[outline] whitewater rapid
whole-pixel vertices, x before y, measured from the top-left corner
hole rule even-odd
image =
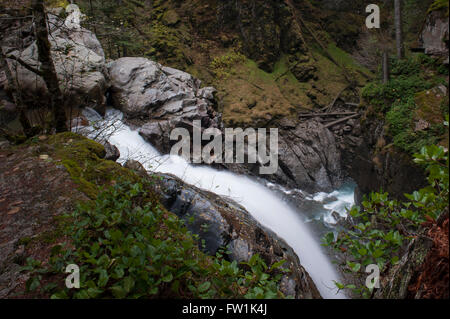
[[[118,110],[109,109],[104,120],[92,114],[84,114],[91,119],[95,117],[97,121],[96,127],[107,127],[111,122],[115,122],[114,126],[104,131],[108,141],[119,149],[121,155],[118,162],[122,163],[129,159],[137,160],[149,171],[173,174],[187,183],[202,189],[210,191],[222,196],[228,196],[243,206],[260,223],[273,231],[290,245],[298,255],[300,262],[308,272],[316,285],[323,298],[330,299],[339,299],[346,298],[345,294],[337,291],[334,281],[340,281],[340,276],[318,242],[309,230],[307,225],[296,210],[280,198],[280,196],[267,187],[248,177],[225,171],[221,171],[208,167],[191,165],[186,160],[179,156],[161,155],[152,145],[147,142],[134,130],[121,122],[122,115]]]

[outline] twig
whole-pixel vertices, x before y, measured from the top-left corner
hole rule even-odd
[[[346,121],[360,116],[360,114],[356,114],[349,116],[338,120],[325,125],[324,128],[329,128],[335,125]]]
[[[40,76],[43,76],[43,72],[40,70],[36,68],[31,66],[25,62],[20,58],[12,55],[9,55],[5,58],[13,60],[17,62],[25,68],[30,71]]]
[[[337,112],[335,113],[316,113],[300,114],[299,117],[326,117],[337,116],[354,115],[358,113],[354,112]]]

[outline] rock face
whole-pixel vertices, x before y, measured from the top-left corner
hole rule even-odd
[[[446,17],[444,12],[440,11],[432,11],[427,17],[425,24],[420,35],[419,41],[424,49],[426,54],[443,57],[447,57],[447,63],[448,65],[449,43],[449,21],[448,16]]]
[[[107,81],[104,75],[105,57],[99,41],[93,33],[79,26],[74,26],[73,22],[67,27],[64,20],[53,14],[49,14],[50,36],[51,51],[56,70],[66,99],[73,106],[92,106],[101,113],[105,105],[106,99],[105,94],[107,87]],[[20,65],[12,59],[8,59],[8,65],[13,76],[17,78],[21,91],[29,98],[31,103],[47,98],[47,89],[42,78]],[[22,51],[17,50],[13,38],[18,35],[11,34],[12,39],[3,39],[2,44],[2,50],[6,55],[18,57],[28,64],[34,66],[38,64],[38,53],[35,40]]]
[[[418,272],[433,244],[433,241],[424,236],[422,237],[418,237],[412,240],[408,246],[405,253],[399,262],[399,263],[392,267],[387,275],[382,277],[380,283],[381,289],[377,291],[375,297],[382,299],[406,299],[410,293],[408,290],[409,286],[413,283],[418,274]]]
[[[338,143],[342,156],[341,160],[343,167],[358,186],[355,192],[355,200],[358,205],[361,202],[363,195],[382,189],[395,198],[402,199],[405,193],[409,193],[426,185],[426,181],[423,169],[412,162],[411,156],[393,147],[386,147],[384,127],[385,122],[371,115],[364,115],[370,117],[370,119],[366,118],[362,124],[357,124],[352,131],[339,139]]]
[[[105,154],[105,159],[115,161],[120,157],[120,152],[116,146],[109,143],[110,142],[105,142],[104,144],[106,155]]]
[[[190,128],[193,120],[200,120],[203,128],[213,127],[221,128],[221,115],[214,111],[214,88],[209,87],[201,88],[201,81],[189,74],[175,69],[163,66],[153,61],[143,58],[121,58],[109,64],[109,72],[112,84],[111,91],[111,96],[114,106],[123,111],[128,120],[138,120],[145,123],[140,129],[140,134],[161,151],[167,153],[170,149],[170,130],[180,126]]]
[[[340,186],[342,179],[342,175],[340,164],[340,153],[336,145],[334,135],[319,122],[313,120],[296,125],[294,129],[286,129],[282,131],[279,146],[279,158],[280,166],[284,174],[295,183],[296,187],[306,191],[330,191]]]
[[[258,253],[269,265],[282,259],[288,260],[284,266],[292,271],[282,278],[280,288],[283,293],[298,298],[320,298],[320,294],[306,271],[301,265],[295,252],[281,239],[275,234],[258,223],[243,207],[231,200],[186,184],[174,176],[166,174],[158,174],[162,178],[157,182],[162,204],[169,210],[177,215],[186,222],[188,229],[205,240],[205,251],[214,256],[219,248],[228,246],[228,249],[231,253],[229,258],[238,261],[248,261],[251,256]]]
[[[256,61],[259,67],[268,72],[272,72],[276,61],[278,60],[282,52],[290,55],[289,61],[291,66],[297,65],[303,63],[302,59],[307,58],[307,49],[302,37],[302,31],[295,20],[295,15],[290,8],[285,2],[276,0],[240,0],[236,1],[226,0],[217,5],[217,14],[219,21],[219,25],[235,30],[242,40],[246,55]],[[301,6],[303,10],[308,10],[305,6]]]

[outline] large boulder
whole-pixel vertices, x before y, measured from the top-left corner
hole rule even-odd
[[[168,152],[170,148],[170,132],[173,128],[181,126],[192,127],[193,120],[200,120],[203,128],[213,127],[221,128],[221,117],[214,109],[214,88],[209,87],[201,88],[201,81],[182,71],[163,66],[153,61],[143,58],[125,57],[112,62],[108,66],[111,83],[111,97],[114,106],[123,111],[128,121],[138,120],[141,127],[140,134],[162,152]]]
[[[232,200],[195,187],[185,183],[176,177],[168,174],[158,174],[157,187],[161,202],[165,207],[185,221],[186,225],[191,232],[196,234],[205,241],[205,251],[214,256],[220,248],[227,247],[230,252],[229,259],[239,261],[247,261],[255,254],[259,254],[268,265],[272,264],[283,259],[287,261],[283,267],[292,270],[281,278],[280,289],[286,295],[301,299],[320,298],[320,294],[309,275],[303,267],[293,249],[289,247],[285,241],[280,238],[274,233],[261,225],[241,206]]]
[[[322,191],[330,191],[340,186],[342,182],[343,175],[340,163],[340,153],[337,147],[333,133],[326,128],[319,122],[312,120],[311,121],[300,123],[293,128],[282,130],[280,135],[279,150],[279,159],[280,167],[287,178],[294,182],[295,186],[303,190],[311,192]]]
[[[105,76],[105,56],[100,43],[93,33],[71,22],[66,24],[77,11],[72,7],[71,12],[65,21],[56,15],[49,13],[49,39],[51,46],[51,53],[59,81],[66,99],[71,104],[67,106],[93,106],[102,113],[106,102],[105,93],[108,85]],[[12,74],[18,81],[20,89],[24,95],[34,104],[38,101],[44,102],[48,95],[47,89],[44,80],[12,59],[7,59]],[[38,52],[36,42],[32,41],[24,50],[19,50],[12,46],[13,40],[3,42],[2,49],[5,54],[19,58],[27,64],[36,67],[38,63]]]
[[[447,58],[446,59],[448,65],[449,43],[449,20],[443,11],[437,10],[439,11],[433,11],[428,14],[425,24],[420,35],[419,41],[426,54]]]

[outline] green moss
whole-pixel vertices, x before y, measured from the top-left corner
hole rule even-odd
[[[66,168],[74,182],[79,185],[79,190],[92,199],[96,198],[103,186],[111,183],[119,178],[123,178],[133,181],[137,180],[137,176],[131,171],[112,161],[102,159],[105,155],[104,147],[98,143],[76,134],[68,132],[52,136],[48,141],[54,151],[50,155],[51,157],[61,161]]]
[[[445,12],[447,17],[449,14],[449,4],[448,0],[435,0],[430,7],[428,11],[429,12],[441,10]]]
[[[235,49],[231,49],[226,53],[220,56],[215,57],[210,63],[210,67],[218,78],[226,79],[232,74],[230,74],[237,65],[242,63],[246,61],[246,57]]]
[[[65,8],[70,3],[66,0],[45,0],[45,4],[47,7],[56,8],[61,7]]]
[[[436,144],[443,141],[444,146],[448,137],[443,125],[445,111],[441,105],[445,100],[438,88],[432,88],[440,82],[439,77],[435,71],[437,66],[435,61],[422,55],[408,57],[407,59],[391,61],[391,80],[385,84],[377,82],[372,82],[365,86],[362,92],[363,99],[377,111],[381,118],[385,118],[387,126],[387,137],[400,149],[410,154],[419,152],[422,147],[426,145]],[[429,124],[424,127],[415,128],[418,121],[424,121]]]
[[[370,79],[374,76],[370,70],[359,64],[346,52],[338,47],[334,44],[330,44],[327,49],[328,52],[339,64],[347,69],[356,77],[358,82],[365,83],[366,79]]]
[[[176,11],[174,10],[168,10],[163,14],[162,19],[163,23],[168,26],[172,26],[177,24],[180,20],[180,18]]]
[[[32,238],[27,236],[25,237],[20,238],[18,242],[17,243],[18,246],[22,245],[27,246],[32,240]]]
[[[441,93],[434,90],[426,90],[415,94],[414,100],[417,107],[417,117],[425,120],[431,123],[437,124],[442,123],[444,119],[441,108],[441,105],[443,101],[443,97],[438,94]]]
[[[316,48],[312,48],[310,56],[300,57],[302,63],[291,62],[292,55],[282,55],[274,66],[273,72],[269,73],[258,67],[258,63],[241,55],[234,50],[229,50],[216,57],[211,64],[210,68],[215,70],[216,77],[212,83],[219,91],[218,97],[221,103],[225,123],[230,126],[254,126],[263,125],[283,117],[290,117],[295,118],[298,112],[303,112],[328,105],[341,90],[345,88],[348,84],[341,68],[332,62]],[[336,50],[337,54],[341,56],[343,65],[346,65],[348,70],[354,70],[357,85],[362,85],[367,80],[362,74],[369,76],[370,72],[353,63],[351,57],[343,51]],[[300,81],[294,74],[294,66],[299,67],[301,72],[311,64],[315,70],[313,77]]]

